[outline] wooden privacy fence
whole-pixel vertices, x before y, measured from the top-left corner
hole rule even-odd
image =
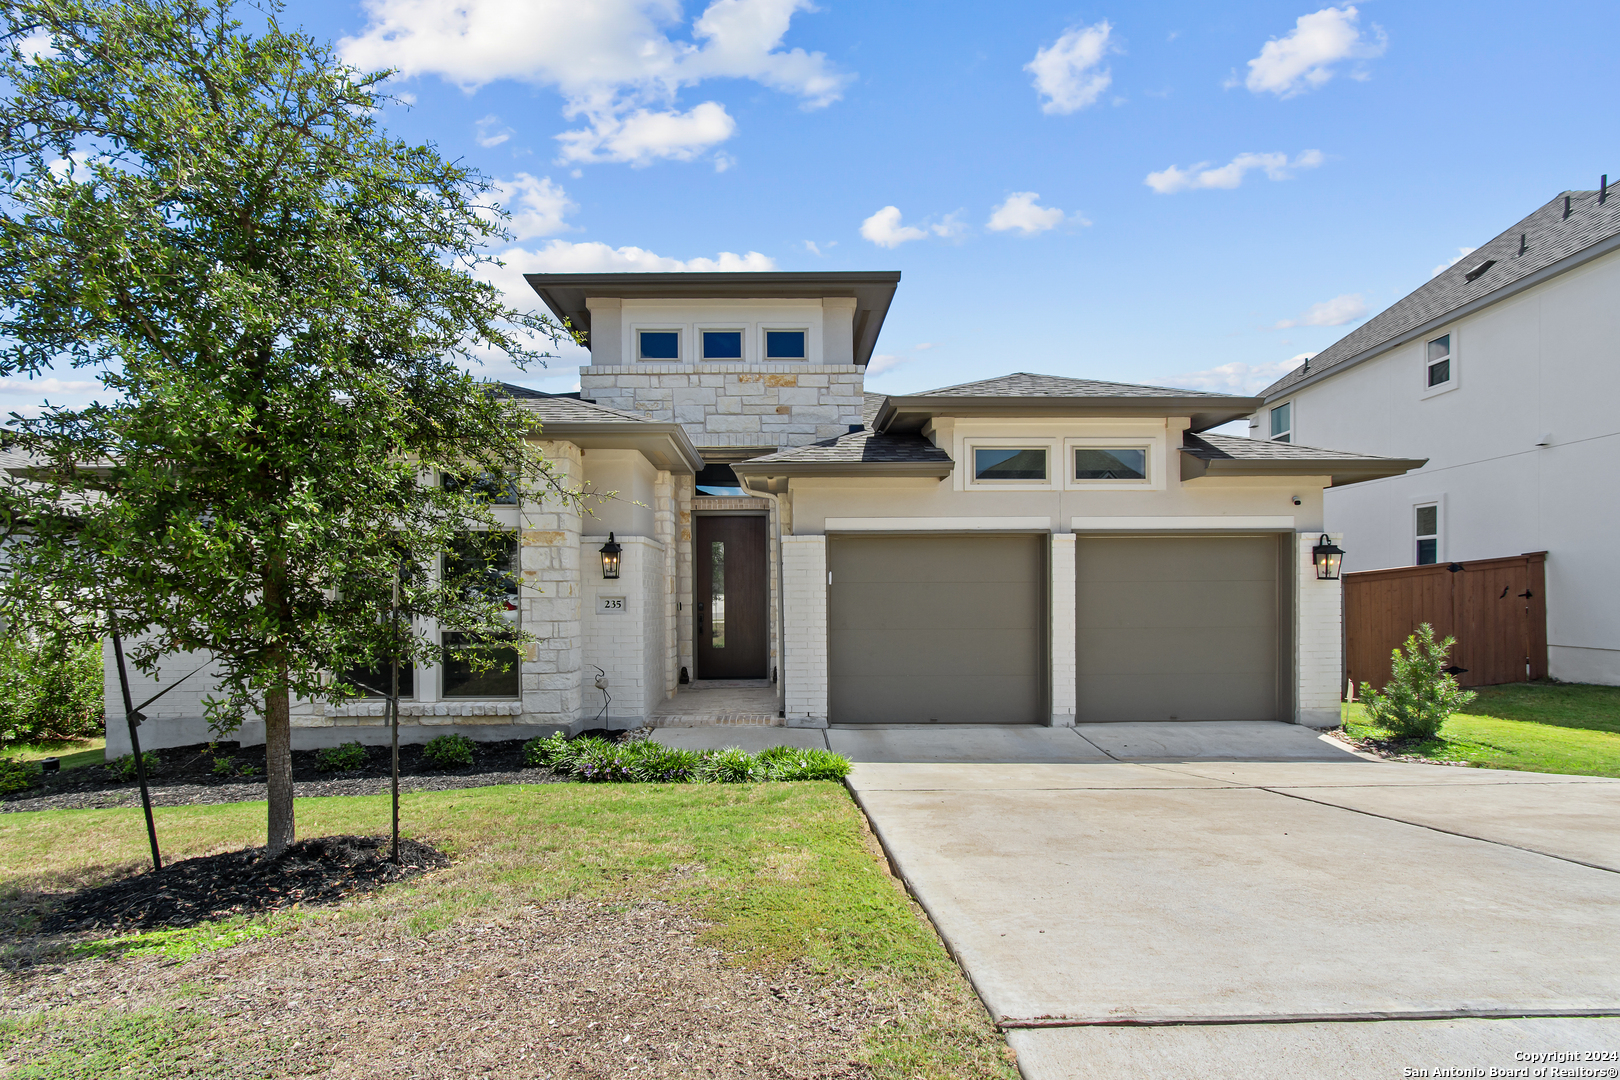
[[[1424,622],[1432,625],[1437,639],[1456,637],[1450,660],[1459,683],[1466,687],[1545,679],[1547,671],[1546,613],[1544,575],[1545,551],[1512,557],[1351,573],[1343,575],[1346,643],[1345,654],[1346,676],[1358,695],[1363,681],[1381,689],[1391,676],[1390,654]]]

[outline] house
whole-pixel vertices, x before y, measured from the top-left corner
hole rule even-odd
[[[591,355],[574,396],[507,388],[538,421],[533,438],[562,474],[587,493],[584,510],[524,492],[496,510],[512,533],[517,568],[511,586],[521,622],[540,637],[509,673],[475,679],[451,664],[413,673],[400,724],[406,742],[454,730],[485,740],[657,722],[691,683],[749,688],[758,701],[749,720],[803,726],[851,723],[1067,724],[1115,720],[1279,720],[1331,727],[1339,718],[1340,608],[1338,581],[1319,579],[1312,553],[1323,531],[1323,489],[1394,476],[1419,463],[1206,433],[1254,411],[1259,399],[1023,373],[904,397],[865,394],[863,376],[899,280],[898,273],[530,274],[527,279],[552,312],[584,333]],[[387,739],[380,700],[302,703],[294,710],[295,747]],[[189,697],[149,710],[155,746],[199,740],[201,679]],[[615,578],[603,562],[610,539],[620,547]],[[262,725],[247,726],[244,742],[262,740]]]
[[[1263,391],[1250,431],[1257,438],[1428,460],[1423,468],[1326,493],[1326,528],[1344,537],[1346,571],[1452,563],[1545,551],[1548,671],[1564,681],[1620,684],[1620,565],[1608,547],[1620,524],[1620,499],[1610,478],[1620,469],[1620,302],[1620,195],[1610,194],[1606,177],[1597,190],[1563,192]]]

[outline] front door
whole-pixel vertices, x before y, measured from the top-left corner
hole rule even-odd
[[[697,677],[704,679],[762,679],[767,677],[767,596],[766,519],[762,516],[701,516],[697,518],[695,546],[696,580],[694,620]]]

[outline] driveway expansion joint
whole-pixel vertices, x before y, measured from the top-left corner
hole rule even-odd
[[[1598,1009],[1467,1009],[1404,1011],[1398,1010],[1343,1013],[1307,1013],[1197,1016],[1070,1017],[1052,1016],[996,1019],[997,1027],[1003,1031],[1093,1027],[1134,1027],[1231,1026],[1323,1023],[1424,1022],[1463,1019],[1508,1019],[1601,1018],[1620,1017],[1620,1006]]]

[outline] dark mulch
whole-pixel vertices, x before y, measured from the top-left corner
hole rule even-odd
[[[298,905],[326,904],[449,865],[449,859],[435,848],[414,840],[401,839],[399,866],[390,862],[388,838],[333,836],[301,840],[276,857],[267,857],[261,847],[179,861],[156,873],[147,872],[72,894],[43,917],[39,928],[46,933],[109,930],[121,932],[186,927],[227,916],[268,911]]]

